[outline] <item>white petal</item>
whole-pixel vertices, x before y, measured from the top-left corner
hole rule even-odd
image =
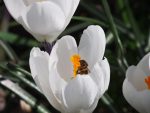
[[[126,79],[123,84],[123,94],[125,98],[130,104],[131,105],[140,112],[143,112],[145,110],[140,106],[142,106],[140,100],[140,99],[137,94],[137,93],[134,89],[132,85],[131,86],[130,81],[129,83],[127,79]]]
[[[137,67],[142,69],[145,74],[145,76],[149,76],[150,74],[150,68],[149,61],[150,53],[148,53],[148,54],[144,56],[140,62],[138,63]]]
[[[132,77],[129,75],[134,75],[136,68],[137,67],[133,65],[129,67],[128,68],[126,72],[126,76],[127,78]]]
[[[77,8],[78,4],[79,6],[79,1],[81,0],[54,0],[56,1],[52,0],[48,0],[51,1],[59,5],[64,13],[65,17],[66,17],[65,26],[64,24],[64,29],[65,29],[71,20],[73,15],[74,15],[75,12]]]
[[[63,3],[63,5],[62,5],[65,13],[66,15],[66,21],[65,26],[66,28],[69,23],[76,10],[78,5],[79,5],[79,1],[81,0],[62,0],[61,3]],[[58,1],[58,0],[57,0],[57,1]],[[60,2],[60,0],[59,1]]]
[[[150,113],[150,106],[149,108],[150,102],[150,90],[146,90],[144,91],[139,94],[140,96],[143,107],[145,110],[144,109],[145,113]]]
[[[42,51],[41,52],[39,48],[33,48],[31,51],[30,55],[30,59],[29,60],[31,72],[34,79],[36,83],[41,90],[47,98],[53,107],[54,107],[59,110],[61,109],[60,106],[60,105],[54,96],[49,85],[49,68],[48,70],[49,57],[48,53]]]
[[[96,98],[95,98],[94,102],[88,109],[82,110],[81,109],[80,113],[93,113],[93,112],[97,106],[98,102],[100,98],[98,94]]]
[[[51,60],[54,60],[58,62],[56,62],[57,64],[57,69],[58,73],[61,77],[67,81],[70,80],[73,75],[73,66],[70,60],[71,56],[75,54],[77,54],[77,46],[74,38],[70,36],[65,36],[63,37],[59,40],[58,40],[53,48],[50,57],[51,55]]]
[[[91,75],[90,76],[96,84],[99,90],[99,98],[104,94],[105,90],[105,75],[102,70],[102,69],[98,63],[96,65],[95,63],[95,67],[94,65],[92,72],[91,70]]]
[[[92,26],[94,25],[90,26],[84,31],[80,41],[79,48],[79,53],[82,57],[82,58],[88,62],[90,70],[95,64],[95,63],[102,59],[104,54],[106,42],[105,35],[103,29],[99,26]]]
[[[18,19],[20,15],[21,16],[22,11],[26,9],[26,7],[23,1],[24,0],[15,0],[15,2],[12,0],[4,0],[4,2],[9,12],[17,22]]]
[[[21,16],[20,21],[22,21],[22,23],[25,29],[29,31],[30,33],[35,34],[38,36],[39,34],[41,37],[42,38],[38,37],[34,37],[38,39],[37,40],[41,41],[45,41],[45,40],[49,41],[50,40],[49,38],[53,37],[57,38],[58,35],[64,30],[64,26],[65,24],[66,18],[64,14],[58,5],[52,2],[48,1],[43,1],[45,2],[38,2],[34,3],[28,7],[28,9],[23,13],[22,14],[22,18]]]
[[[104,76],[104,85],[105,83],[104,87],[105,85],[105,90],[107,90],[109,85],[110,79],[110,68],[107,58],[106,58],[103,60],[99,61],[99,64],[103,72]]]
[[[131,84],[138,90],[145,90],[147,87],[145,83],[145,77],[146,77],[143,71],[139,68],[134,66],[130,66],[127,71],[126,76],[128,80],[128,82],[129,80]]]
[[[78,5],[80,0],[49,0],[53,2],[54,2],[60,6],[65,15],[67,20],[66,21],[66,25],[64,26],[67,26],[71,19]]]
[[[53,1],[55,0],[49,0],[53,2],[54,2],[60,6],[65,14],[66,17],[68,17],[73,14],[74,14],[75,11],[78,5],[80,0],[57,0]]]
[[[149,108],[150,102],[150,91],[146,90],[142,91],[137,91],[127,79],[126,78],[123,84],[123,92],[124,96],[126,99],[130,104],[131,105],[139,112],[142,113],[150,113],[150,106]]]
[[[27,6],[35,2],[35,0],[22,0]]]
[[[32,75],[34,79],[37,75],[39,75],[39,72],[37,71],[39,71],[41,72],[40,73],[44,73],[45,76],[48,76],[49,72],[48,67],[49,54],[46,52],[42,51],[38,48],[34,48],[31,50],[30,57],[29,61],[31,65],[30,65],[32,69],[31,68],[31,72],[34,73]],[[41,65],[41,67],[35,63],[39,63],[43,65],[45,66],[43,68]],[[36,69],[39,68],[40,70],[39,70]],[[45,71],[41,71],[42,70],[43,70]]]
[[[49,79],[51,88],[55,96],[60,103],[61,103],[62,107],[64,106],[62,102],[62,91],[66,85],[68,80],[69,81],[70,81],[72,76],[73,76],[73,68],[71,63],[70,58],[72,55],[77,53],[77,46],[75,41],[73,37],[69,36],[64,36],[66,37],[62,37],[61,39],[57,41],[52,50],[51,53],[49,61]]]
[[[61,104],[61,113],[65,108],[65,106],[63,102],[62,96],[62,92],[67,83],[59,74],[58,69],[57,71],[57,66],[58,58],[57,57],[53,58],[51,56],[49,66],[49,83],[53,93],[58,102]]]
[[[64,101],[66,104],[67,108],[67,112],[73,113],[77,113],[81,111],[79,110],[85,109],[89,109],[90,106],[93,105],[94,102],[97,97],[98,90],[97,87],[93,81],[90,77],[89,75],[77,75],[77,77],[70,81],[64,90]]]
[[[70,13],[69,11],[68,16],[66,20],[65,27],[67,27],[67,26],[72,18],[72,17],[74,14],[76,10],[78,5],[79,5],[79,1],[81,0],[71,0],[72,2],[72,6],[70,10],[69,9]],[[68,0],[68,1],[69,1],[70,0]]]

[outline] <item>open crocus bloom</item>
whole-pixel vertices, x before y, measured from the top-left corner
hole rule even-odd
[[[91,113],[95,108],[97,104],[99,99],[104,93],[108,88],[109,83],[110,79],[110,68],[107,59],[103,59],[105,48],[106,41],[104,32],[101,27],[97,26],[89,26],[83,33],[80,43],[78,48],[77,45],[73,37],[69,36],[65,36],[58,40],[54,46],[52,50],[50,55],[46,52],[41,51],[39,48],[33,48],[30,55],[30,66],[32,75],[36,83],[48,99],[51,104],[58,110],[64,113]]]
[[[123,85],[123,92],[124,96],[129,103],[138,111],[141,113],[150,113],[150,53],[148,53],[139,63],[137,66],[130,66],[127,71],[126,74],[126,78]]]
[[[4,2],[6,5],[6,6],[10,13],[18,23],[19,23],[30,33],[39,41],[46,41],[51,42],[56,39],[59,35],[66,27],[69,23],[79,3],[79,0],[14,0],[4,0]]]

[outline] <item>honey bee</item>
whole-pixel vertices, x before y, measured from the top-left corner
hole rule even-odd
[[[80,66],[77,71],[77,74],[83,75],[86,74],[87,74],[91,71],[89,71],[87,62],[84,60],[80,60]]]

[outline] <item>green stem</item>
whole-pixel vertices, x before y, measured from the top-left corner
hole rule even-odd
[[[87,22],[94,23],[92,24],[96,24],[107,27],[109,26],[103,22],[96,19],[84,17],[78,16],[74,16],[73,19],[74,20],[82,21]]]
[[[12,92],[13,93],[20,97],[20,98],[24,100],[33,108],[35,108],[38,113],[52,113],[50,112],[49,112],[47,108],[41,104],[37,104],[38,102],[37,103],[38,100],[26,91],[20,87],[15,83],[11,81],[6,79],[7,80],[2,80],[0,81],[0,85],[6,88]],[[1,74],[0,77],[1,78],[2,78]]]
[[[105,94],[101,99],[102,101],[108,108],[111,112],[112,113],[118,113],[112,103],[109,96],[109,99]]]
[[[85,28],[92,23],[88,22],[83,22],[85,23],[81,23],[68,28],[69,29],[67,29],[58,37],[61,37],[67,34],[70,34],[76,31],[81,30],[84,28]]]
[[[117,43],[118,47],[120,50],[119,58],[123,60],[122,61],[124,64],[125,66],[127,64],[128,66],[127,61],[124,56],[124,54],[125,56],[124,51],[121,40],[120,40],[118,32],[115,24],[112,16],[110,10],[107,0],[102,0],[102,3],[106,14],[108,21],[109,19],[110,27],[115,38]]]
[[[18,58],[14,51],[13,51],[11,47],[9,47],[9,45],[4,42],[5,41],[0,40],[0,45],[4,50],[12,61],[18,61]]]
[[[8,63],[7,66],[8,68],[22,73],[22,74],[27,75],[27,77],[31,79],[32,77],[31,73],[30,73],[24,69],[17,65],[12,63]]]
[[[87,2],[86,4],[84,1],[81,1],[80,5],[92,15],[96,16],[98,18],[102,21],[108,26],[109,26],[108,23],[106,15],[101,11],[95,10],[97,9],[93,6],[91,4],[90,8]],[[114,18],[114,22],[115,22],[117,28],[121,33],[126,34],[130,37],[129,38],[133,39],[134,37],[133,33],[132,33],[128,27],[124,25],[125,24],[116,18]],[[103,27],[105,27],[104,25]]]
[[[118,32],[116,28],[116,25],[114,23],[110,10],[108,5],[107,0],[102,0],[103,5],[107,16],[108,21],[109,19],[110,27],[116,40],[122,54],[123,56],[124,54],[124,52],[122,44],[118,34]]]
[[[0,68],[7,71],[12,75],[20,80],[28,86],[35,90],[40,94],[41,94],[41,92],[37,86],[27,79],[23,77],[12,71],[7,68],[7,66],[0,64]]]
[[[117,0],[117,4],[118,8],[119,9],[124,22],[125,22],[126,25],[129,25],[129,21],[127,11],[126,13],[125,7],[124,0]]]
[[[143,39],[142,40],[142,35],[140,34],[142,34],[135,19],[131,9],[130,6],[129,1],[127,0],[122,0],[123,4],[124,2],[125,8],[127,10],[125,10],[128,17],[128,19],[132,29],[133,29],[135,35],[135,39],[136,45],[142,57],[144,54],[144,50],[142,50],[141,43],[141,42]]]

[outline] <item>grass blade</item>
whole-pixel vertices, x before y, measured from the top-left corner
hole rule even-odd
[[[116,40],[120,50],[122,54],[123,55],[124,55],[124,51],[121,40],[120,40],[117,29],[116,30],[116,26],[113,20],[110,10],[108,5],[107,0],[102,0],[103,5],[107,16],[108,21],[109,19],[110,27],[114,36]]]
[[[38,113],[51,113],[41,104],[37,104],[37,101],[39,101],[23,89],[17,85],[18,84],[11,82],[13,81],[7,80],[2,80],[1,82],[0,80],[0,84],[11,91],[12,92],[14,93],[27,102],[32,108],[36,109]],[[0,76],[1,79],[3,77],[1,76]]]

